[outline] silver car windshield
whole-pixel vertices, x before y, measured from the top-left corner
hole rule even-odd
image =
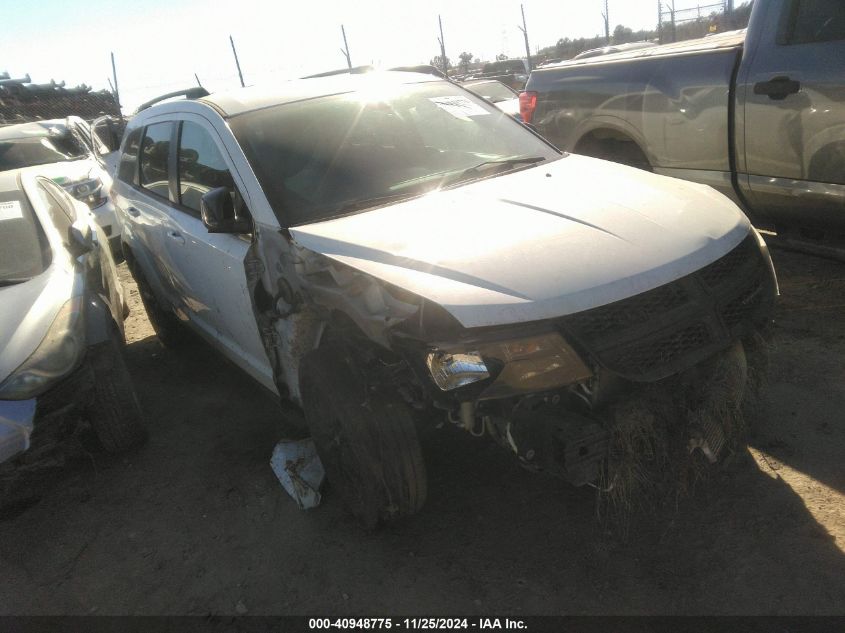
[[[525,168],[560,157],[559,152],[487,102],[448,82],[428,82],[419,84],[382,86],[381,90],[355,92],[280,105],[232,117],[231,127],[283,226],[310,223],[417,196],[433,190]]]
[[[52,254],[49,243],[39,222],[23,194],[16,192],[0,194],[0,287],[23,282],[45,271],[52,260]]]

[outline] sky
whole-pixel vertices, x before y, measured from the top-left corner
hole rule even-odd
[[[228,37],[234,38],[246,85],[263,84],[345,66],[340,25],[345,25],[353,64],[402,65],[426,63],[439,52],[437,14],[442,17],[447,56],[455,63],[463,50],[486,60],[502,52],[511,57],[524,56],[519,0],[462,0],[417,2],[374,0],[23,0],[0,0],[0,69],[17,78],[29,73],[34,83],[65,80],[68,86],[84,83],[96,89],[107,88],[111,72],[110,52],[114,52],[122,105],[126,114],[148,98],[195,84],[194,72],[211,92],[240,86]],[[602,32],[604,0],[523,0],[532,53],[563,38],[591,37]],[[633,29],[654,28],[657,21],[657,0],[609,0],[611,30],[620,23]],[[720,0],[675,0],[676,8],[711,4]]]

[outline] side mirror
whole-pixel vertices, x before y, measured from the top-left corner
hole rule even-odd
[[[228,233],[237,234],[250,233],[252,229],[252,222],[247,218],[239,217],[236,213],[232,193],[228,187],[219,187],[206,192],[201,198],[201,215],[202,221],[210,233]]]
[[[93,250],[94,244],[94,236],[90,226],[87,222],[77,221],[70,226],[67,247],[71,255],[75,258],[80,256]]]

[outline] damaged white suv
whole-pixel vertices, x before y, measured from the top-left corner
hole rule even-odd
[[[287,404],[287,432],[311,433],[330,482],[353,512],[367,524],[417,512],[426,497],[426,474],[413,420],[433,411],[477,435],[487,434],[514,452],[526,466],[557,474],[577,485],[603,480],[618,413],[650,390],[685,399],[684,415],[672,423],[713,460],[730,439],[722,419],[696,414],[718,386],[730,382],[729,410],[742,395],[748,373],[744,346],[767,321],[777,289],[773,267],[762,240],[735,204],[708,187],[662,177],[612,163],[562,153],[489,103],[447,80],[409,73],[375,73],[288,82],[266,93],[253,88],[153,106],[130,121],[113,190],[123,231],[124,251],[156,331],[165,345],[178,345],[186,323]]]

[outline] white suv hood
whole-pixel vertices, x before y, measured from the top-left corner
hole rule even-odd
[[[736,246],[749,233],[750,225],[743,213],[729,200],[709,187],[655,175],[604,161],[571,155],[553,162],[348,217],[291,228],[295,241],[304,247],[440,304],[465,327],[491,326],[553,318],[614,302],[675,280],[718,259]]]

